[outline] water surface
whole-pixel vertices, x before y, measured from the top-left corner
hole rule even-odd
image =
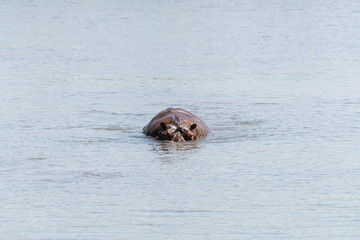
[[[359,3],[355,1],[216,1],[78,1],[44,2],[19,0],[0,2],[0,58],[1,64],[0,93],[0,144],[0,235],[5,239],[338,239],[360,239],[360,174],[359,152],[360,87],[359,78],[360,20]],[[142,128],[155,114],[168,107],[182,107],[201,117],[213,130],[208,137],[197,142],[173,143],[156,141],[142,134]]]

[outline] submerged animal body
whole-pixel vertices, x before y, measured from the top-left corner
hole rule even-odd
[[[143,128],[143,133],[147,135],[155,138],[161,140],[167,140],[177,142],[188,141],[192,141],[198,139],[207,135],[210,130],[206,124],[200,119],[196,116],[189,112],[183,109],[179,108],[169,108],[160,112]]]

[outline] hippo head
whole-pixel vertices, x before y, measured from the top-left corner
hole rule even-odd
[[[166,124],[163,122],[160,123],[161,130],[158,135],[158,139],[163,140],[167,140],[177,142],[187,141],[191,141],[196,139],[197,133],[193,130],[198,126],[195,124],[191,124],[190,126],[183,122],[172,122],[168,124]]]

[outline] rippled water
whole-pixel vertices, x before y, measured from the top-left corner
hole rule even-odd
[[[1,63],[0,98],[1,119],[0,124],[0,236],[6,239],[360,239],[360,165],[359,158],[360,80],[360,28],[360,4],[356,1],[152,1],[76,1],[1,1],[0,6],[0,59]],[[141,129],[156,113],[170,106],[185,108],[202,118],[213,130],[208,137],[200,141],[183,143],[160,142],[143,135]]]

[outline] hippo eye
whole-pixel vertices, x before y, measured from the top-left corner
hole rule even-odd
[[[194,131],[190,131],[189,135],[192,140],[195,140],[196,138],[196,133]]]
[[[193,136],[194,136],[191,131],[188,131],[185,135],[184,133],[184,137],[185,141],[192,141],[193,140]]]

